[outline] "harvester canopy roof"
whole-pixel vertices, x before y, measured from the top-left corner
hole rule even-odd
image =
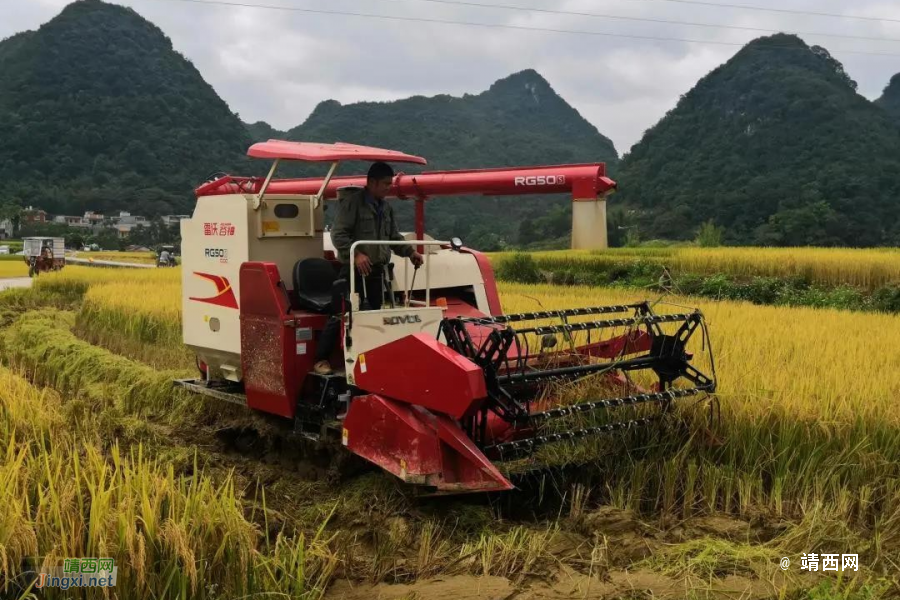
[[[295,160],[315,162],[330,162],[348,160],[396,162],[412,163],[425,165],[428,161],[421,157],[391,150],[339,142],[332,144],[305,142],[295,142],[271,139],[265,142],[260,142],[251,146],[248,151],[248,157],[261,158]]]

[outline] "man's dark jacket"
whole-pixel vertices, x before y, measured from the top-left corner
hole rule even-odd
[[[339,259],[346,264],[351,264],[350,249],[353,242],[360,240],[404,240],[397,227],[392,208],[388,202],[380,201],[380,218],[377,202],[367,201],[365,188],[352,187],[339,190],[338,210],[331,232],[332,243],[338,252]],[[382,266],[390,261],[391,249],[400,256],[409,257],[414,253],[414,247],[409,245],[381,246],[362,244],[356,249],[368,256],[373,265]]]

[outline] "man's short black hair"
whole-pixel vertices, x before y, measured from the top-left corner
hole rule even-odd
[[[391,166],[384,162],[374,162],[368,170],[367,177],[368,180],[381,180],[387,178],[393,178],[394,172]]]

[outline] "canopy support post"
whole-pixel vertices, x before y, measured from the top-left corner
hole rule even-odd
[[[334,175],[339,165],[339,161],[334,161],[331,165],[327,174],[323,181],[321,186],[315,198],[315,208],[318,208],[324,196],[327,187]]]
[[[415,233],[416,239],[420,241],[424,240],[425,215],[424,212],[425,196],[420,196],[415,199]],[[424,254],[424,246],[418,245],[416,251],[421,254]]]
[[[276,158],[273,163],[261,188],[260,191],[255,198],[253,204],[253,209],[258,210],[261,205],[265,193],[272,179],[281,159]]]

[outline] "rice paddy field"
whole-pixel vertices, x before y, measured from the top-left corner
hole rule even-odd
[[[16,257],[18,260],[0,260],[0,278],[24,277],[28,277],[28,267],[22,259],[21,257]]]
[[[681,247],[649,248],[611,248],[603,251],[549,251],[529,253],[497,253],[490,256],[498,277],[510,282],[572,284],[625,288],[653,292],[663,291],[722,300],[747,301],[764,305],[802,306],[900,314],[900,250],[893,248],[870,249],[826,248],[715,248]]]
[[[193,359],[180,344],[180,269],[122,271],[73,266],[39,278],[31,289],[0,293],[0,598],[69,597],[65,592],[30,588],[24,565],[57,564],[67,557],[115,557],[119,578],[110,595],[121,598],[673,598],[871,599],[900,597],[900,317],[896,314],[735,302],[624,288],[499,282],[503,311],[514,312],[649,300],[660,313],[698,307],[707,319],[720,384],[714,404],[691,406],[653,433],[613,438],[580,451],[562,444],[543,457],[559,467],[517,479],[517,491],[497,496],[420,498],[390,476],[316,455],[270,421],[238,407],[199,399],[171,388],[171,379],[193,375]],[[862,286],[884,286],[900,279],[900,254],[894,251],[734,249],[654,249],[634,253],[683,261],[693,269],[787,273]],[[800,570],[802,554],[858,554],[858,570]],[[565,261],[608,260],[600,254],[566,253]],[[78,591],[82,598],[107,597],[100,591]],[[625,249],[614,260],[628,260]]]
[[[155,264],[158,256],[153,252],[137,252],[115,251],[100,251],[96,252],[80,252],[76,254],[80,258],[120,262],[126,262],[142,264]]]
[[[576,250],[535,252],[530,254],[539,264],[597,266],[632,262],[640,260],[664,266],[677,273],[720,274],[739,276],[801,277],[820,284],[858,286],[873,289],[886,284],[900,282],[900,248],[868,249],[836,248],[777,248],[743,247],[700,248],[696,247],[639,248],[613,248],[600,251]],[[491,258],[499,260],[509,257],[512,253],[493,253]]]

